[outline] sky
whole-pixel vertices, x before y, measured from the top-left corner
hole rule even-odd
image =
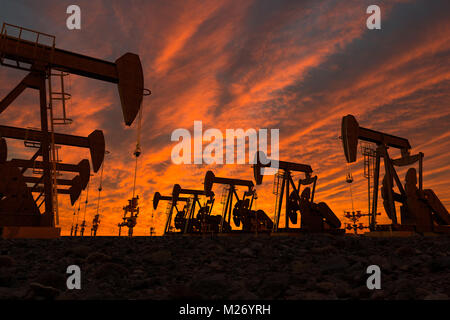
[[[164,202],[154,211],[151,204],[154,192],[169,195],[175,183],[189,189],[202,189],[205,173],[212,169],[217,176],[252,180],[253,174],[251,165],[176,165],[171,160],[171,152],[176,143],[170,140],[172,132],[181,127],[193,132],[194,121],[202,121],[204,130],[215,127],[225,133],[226,129],[279,129],[280,160],[309,164],[318,176],[316,200],[326,202],[343,223],[344,210],[356,210],[367,211],[367,186],[360,154],[356,163],[347,166],[339,137],[342,116],[353,114],[361,126],[407,138],[412,146],[412,153],[424,152],[424,187],[433,189],[446,207],[450,209],[450,133],[449,128],[450,106],[450,4],[447,0],[337,1],[270,1],[266,0],[216,1],[61,1],[1,0],[0,21],[33,29],[56,36],[56,47],[113,62],[127,51],[139,54],[143,66],[145,85],[153,94],[144,98],[141,137],[142,154],[139,158],[136,191],[140,198],[140,213],[134,235],[148,235],[151,225],[161,235],[166,218]],[[104,131],[108,152],[104,165],[103,184],[99,209],[102,218],[98,235],[116,235],[125,204],[132,194],[134,169],[133,153],[137,137],[136,123],[129,128],[124,125],[116,85],[72,75],[65,81],[72,96],[67,113],[74,121],[70,126],[58,128],[59,132],[86,136],[96,128]],[[29,89],[0,115],[0,124],[28,128],[39,126],[38,94]],[[85,217],[89,226],[97,210],[99,174],[95,174],[91,179],[86,207],[86,190],[81,197],[79,223]],[[257,187],[258,199],[255,206],[273,217],[275,201],[272,177],[265,177],[263,184]],[[0,67],[0,97],[4,97],[25,75],[23,71]],[[71,206],[67,196],[59,195],[62,235],[68,234],[79,205]],[[381,30],[368,30],[366,8],[374,3],[381,7]],[[81,30],[68,30],[66,8],[75,3],[81,8]],[[60,155],[63,162],[76,163],[90,156],[86,150],[62,147]],[[29,157],[30,153],[21,142],[8,140],[9,158]],[[214,213],[221,214],[222,186],[214,186],[217,197]],[[344,181],[348,171],[355,177],[351,186]],[[381,222],[388,222],[380,201]],[[391,155],[398,156],[398,150],[390,150]],[[404,171],[400,170],[400,178],[404,181]]]

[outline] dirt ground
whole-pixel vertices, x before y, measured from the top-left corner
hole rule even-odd
[[[252,300],[285,299],[289,300],[356,299],[433,299],[450,299],[450,237],[424,237],[375,239],[355,236],[302,235],[297,237],[240,236],[236,237],[143,237],[129,238],[123,237],[71,238],[67,237],[51,240],[0,240],[0,299],[154,299],[158,300],[177,299],[223,299]],[[81,270],[81,290],[68,290],[66,284],[67,276],[66,270],[69,265],[78,265]],[[368,265],[378,265],[381,269],[381,290],[369,290],[365,284],[369,276],[366,272]]]

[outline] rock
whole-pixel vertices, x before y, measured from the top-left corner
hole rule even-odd
[[[65,290],[66,288],[66,274],[64,273],[60,273],[52,271],[46,271],[42,273],[36,278],[35,282],[45,286],[56,288],[60,290]]]
[[[202,297],[199,293],[192,290],[192,288],[184,285],[178,285],[171,287],[169,290],[169,299],[172,300],[198,300],[202,298]]]
[[[275,299],[281,297],[284,292],[290,284],[289,281],[289,276],[286,274],[281,274],[275,273],[277,274],[271,274],[266,277],[262,280],[261,286],[258,291],[258,295],[267,299]]]
[[[82,245],[71,248],[69,251],[69,253],[75,256],[80,258],[84,258],[88,256],[91,252],[92,250],[90,247]]]
[[[414,292],[416,285],[414,282],[408,279],[400,279],[396,281],[395,282],[393,286],[394,288],[394,293],[410,291],[412,291]]]
[[[124,267],[118,264],[114,263],[104,263],[97,268],[94,273],[94,277],[97,279],[109,278],[120,277],[127,277],[128,273],[128,270]]]
[[[352,290],[352,298],[357,299],[364,299],[368,298],[372,293],[373,295],[373,290],[370,290],[366,287],[368,286],[361,286]]]
[[[331,282],[329,282],[323,281],[325,282],[320,282],[316,284],[317,288],[322,292],[327,293],[333,292],[335,287],[335,284]]]
[[[403,246],[395,250],[395,255],[400,256],[411,256],[416,255],[416,251],[413,247],[409,246]]]
[[[249,300],[290,299],[449,299],[450,289],[447,275],[450,264],[450,237],[410,239],[366,239],[362,237],[330,237],[311,234],[300,237],[248,237],[243,240],[238,237],[137,237],[133,239],[99,237],[95,239],[62,237],[53,241],[41,240],[14,240],[0,241],[0,260],[7,261],[5,266],[0,266],[0,299],[101,299],[196,299]],[[67,290],[65,286],[67,265],[78,264],[82,270],[82,290]],[[366,286],[368,275],[365,269],[372,264],[379,265],[382,271],[381,290],[369,290]],[[30,283],[37,283],[32,289]]]
[[[204,277],[198,277],[193,280],[189,286],[192,291],[201,296],[205,299],[210,299],[217,294],[220,297],[225,297],[227,292],[229,288],[229,284],[226,278],[224,273],[218,274],[208,275]]]
[[[251,277],[246,277],[245,281],[245,286],[250,289],[252,289],[256,288],[262,283],[263,279]]]
[[[428,295],[423,299],[426,300],[449,300],[449,298],[446,294],[440,293],[433,293]]]
[[[49,286],[45,286],[39,283],[35,282],[34,282],[29,285],[32,292],[32,296],[30,297],[34,298],[41,297],[45,299],[53,299],[59,295],[60,291],[57,289]]]
[[[0,258],[0,268],[6,268],[11,267],[15,264],[15,260],[11,257],[6,255],[1,255]]]
[[[421,288],[417,288],[415,289],[416,297],[416,298],[423,299],[427,296],[431,294],[430,293],[428,290]]]
[[[0,287],[9,287],[13,285],[14,279],[13,274],[4,272],[1,272],[1,269],[0,272]]]
[[[447,256],[443,257],[439,257],[432,260],[430,266],[431,270],[435,272],[442,271],[449,269],[450,269],[450,256]]]
[[[298,260],[294,261],[293,262],[291,265],[291,269],[293,273],[300,274],[305,272],[306,270],[307,272],[307,265],[302,262]]]
[[[301,298],[299,299],[306,300],[325,300],[327,297],[323,294],[315,292],[305,292],[301,295],[300,296]]]
[[[8,288],[0,286],[0,300],[13,299],[23,299],[25,298],[27,294],[29,289],[27,288]]]
[[[351,290],[349,285],[345,282],[338,282],[340,283],[336,283],[334,290],[335,293],[338,298],[342,299],[347,298],[351,296]]]
[[[263,249],[263,245],[262,243],[257,241],[253,241],[249,246],[250,249],[254,251],[259,251]]]
[[[326,264],[321,265],[320,268],[321,272],[326,274],[333,273],[341,273],[347,270],[349,266],[349,264],[345,258],[341,256],[337,256],[327,260]]]
[[[144,257],[144,260],[155,264],[165,264],[169,262],[171,260],[172,256],[170,251],[164,250],[160,250],[149,254]]]
[[[243,256],[246,257],[255,257],[254,251],[249,248],[245,248],[241,250],[240,251],[239,253]]]
[[[386,292],[383,290],[374,290],[373,294],[371,295],[371,299],[376,300],[384,300],[386,297]]]
[[[207,267],[208,267],[214,270],[219,271],[223,270],[224,269],[222,265],[216,261],[214,261],[212,262],[208,264],[207,263]]]
[[[107,262],[111,261],[111,257],[107,255],[100,252],[94,252],[90,254],[89,254],[86,259],[86,262],[90,264],[101,263]]]
[[[335,247],[330,245],[322,247],[316,247],[311,249],[311,253],[318,254],[328,254],[335,253],[337,251]]]
[[[151,288],[152,282],[151,280],[147,279],[139,279],[132,282],[131,282],[129,287],[134,290],[140,290],[147,289]]]
[[[258,296],[251,292],[246,289],[244,289],[230,296],[230,300],[258,300]]]

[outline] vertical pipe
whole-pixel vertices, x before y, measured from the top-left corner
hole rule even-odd
[[[226,218],[226,216],[228,212],[228,205],[230,196],[232,192],[231,187],[232,189],[231,185],[229,191],[228,189],[228,193],[227,197],[225,209],[223,210],[221,222],[219,232],[222,233],[223,231],[223,224]]]
[[[166,234],[169,230],[172,215],[174,206],[175,206],[173,200],[171,206],[166,222],[164,234]]]
[[[250,203],[249,208],[250,211],[252,208],[253,203],[255,195],[255,192],[253,192]]]
[[[232,186],[232,193],[230,193],[230,197],[228,209],[228,223],[231,227],[231,216],[232,214],[233,194],[236,193],[235,188],[236,187]],[[237,196],[236,194],[237,201],[238,200],[239,200]]]
[[[377,149],[376,162],[374,174],[374,184],[372,202],[372,216],[370,230],[373,231],[375,230],[376,224],[377,207],[378,197],[379,178],[380,164],[380,155]]]
[[[311,197],[311,203],[315,202],[314,201],[315,192],[316,186],[317,176],[315,176],[313,186]]]
[[[286,201],[285,206],[286,210],[285,221],[285,226],[288,231],[289,228],[289,219],[288,215],[289,209],[289,186],[290,186],[289,182],[291,178],[290,173],[290,171],[285,171],[285,175],[284,179],[288,181],[288,183],[286,183]]]
[[[48,107],[50,114],[50,135],[51,169],[52,197],[53,207],[55,218],[55,224],[59,225],[58,195],[57,190],[58,192],[57,185],[57,176],[56,163],[58,158],[57,155],[55,142],[54,131],[55,131],[54,124],[53,104],[52,81],[52,70],[48,68],[48,95],[49,99],[48,103]],[[82,234],[83,237],[84,230]]]
[[[45,79],[45,73],[43,70],[39,75],[40,84],[39,88],[40,102],[40,106],[41,128],[42,133],[41,140],[41,144],[43,163],[43,173],[45,208],[45,213],[46,219],[51,219],[51,226],[54,226],[53,207],[52,186],[50,164],[50,143],[48,127],[47,108],[46,90]]]
[[[423,189],[423,159],[424,155],[421,151],[419,154],[419,190],[422,191]]]
[[[61,96],[62,107],[63,115],[63,122],[64,124],[67,118],[66,113],[66,106],[65,102],[66,100],[64,84],[64,73],[65,72],[61,71],[60,78]]]
[[[283,178],[282,185],[281,189],[281,191],[277,196],[279,197],[279,201],[277,211],[277,220],[276,225],[278,231],[279,222],[281,214],[282,205],[284,193],[285,184],[286,180],[284,175]]]
[[[383,152],[384,158],[384,163],[386,178],[386,183],[388,191],[388,204],[392,214],[392,220],[394,224],[398,224],[397,223],[396,211],[393,199],[392,188],[393,190],[393,185],[391,185],[392,171],[392,167],[390,159],[386,149],[385,147]]]
[[[371,205],[370,192],[371,194],[370,185],[370,163],[369,161],[369,165],[368,182],[368,213],[369,223],[369,227],[371,224]]]

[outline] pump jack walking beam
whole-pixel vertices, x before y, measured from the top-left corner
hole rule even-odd
[[[54,133],[55,144],[85,148],[89,149],[93,166],[93,171],[97,172],[100,168],[104,158],[105,150],[105,141],[103,133],[101,130],[94,130],[88,137],[84,137],[58,133]],[[44,134],[41,131],[0,125],[0,137],[27,141],[40,142]]]
[[[41,71],[49,68],[90,78],[117,84],[123,112],[124,120],[126,125],[131,125],[136,117],[142,103],[144,86],[143,73],[141,63],[138,55],[131,53],[127,53],[122,56],[113,63],[111,62],[63,50],[50,46],[8,35],[7,31],[8,26],[18,28],[4,23],[0,40],[0,55],[2,62],[6,59],[17,62],[17,69],[20,63],[30,65],[30,71],[36,70]],[[39,86],[39,79],[32,74],[28,74],[24,79],[0,104],[0,113],[16,98],[28,87],[37,89]],[[40,33],[31,30],[20,28],[40,35]],[[12,67],[16,67],[15,65],[7,65]]]

